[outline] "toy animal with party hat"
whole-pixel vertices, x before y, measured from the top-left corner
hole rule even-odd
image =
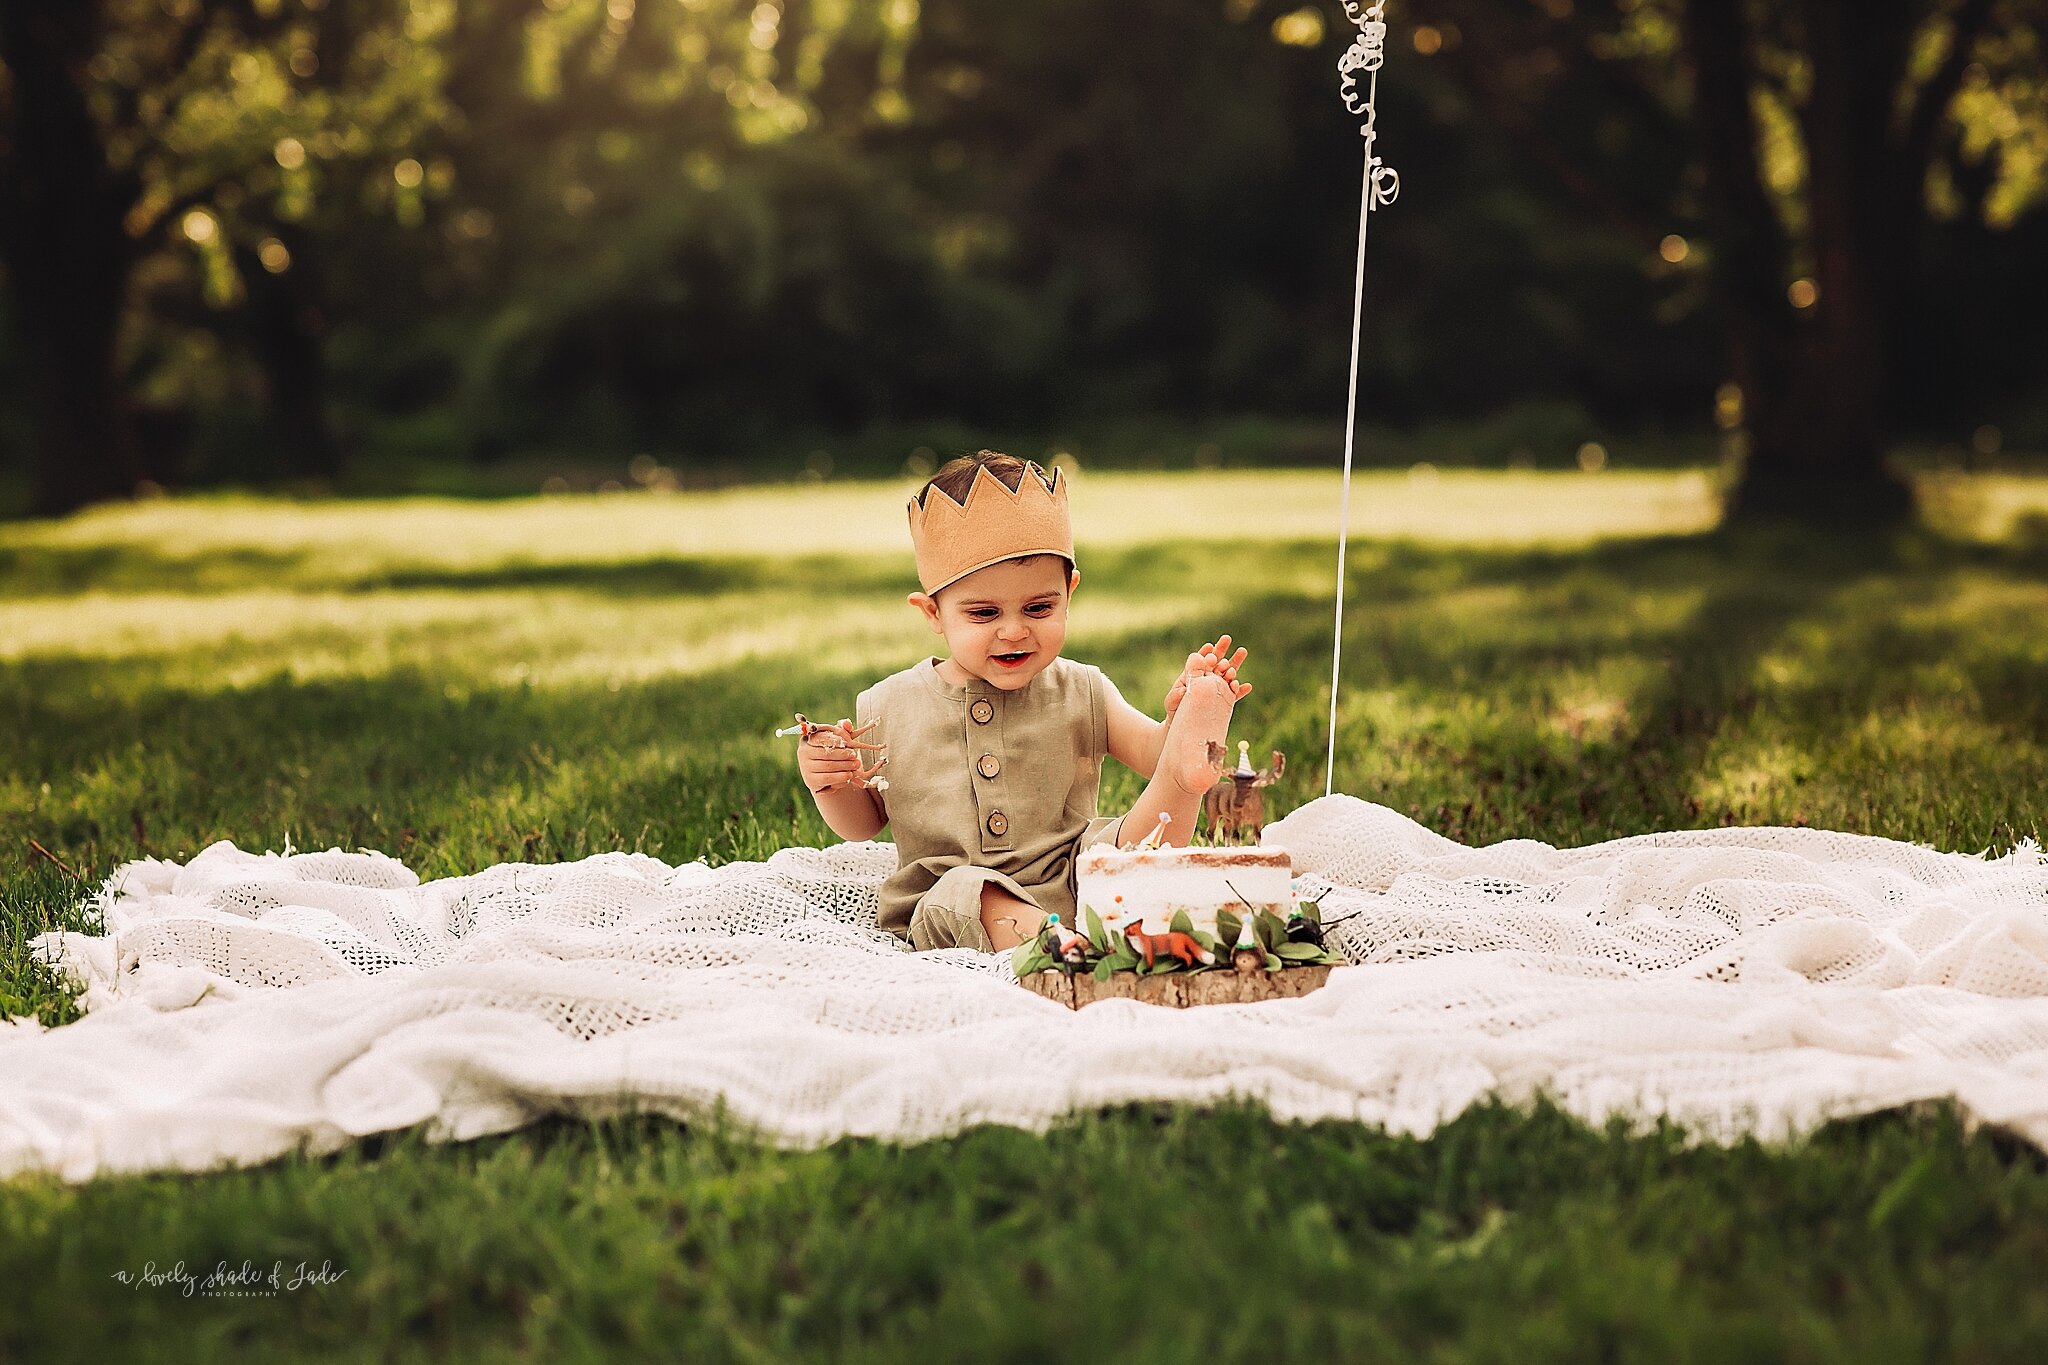
[[[1239,741],[1239,757],[1235,770],[1222,770],[1221,755],[1211,752],[1221,780],[1204,795],[1204,812],[1212,839],[1219,843],[1258,843],[1263,832],[1264,814],[1262,790],[1276,782],[1284,771],[1285,759],[1281,751],[1272,750],[1270,767],[1256,771],[1251,767],[1248,741]]]

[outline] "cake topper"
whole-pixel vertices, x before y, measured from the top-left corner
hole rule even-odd
[[[1285,928],[1285,935],[1289,942],[1308,944],[1320,949],[1324,946],[1321,924],[1312,919],[1297,905],[1289,914]]]
[[[1162,812],[1156,825],[1150,834],[1134,846],[1135,851],[1155,850],[1164,846],[1167,828],[1173,822],[1170,812]]]
[[[1242,976],[1265,971],[1265,953],[1256,936],[1253,916],[1248,916],[1242,921],[1240,932],[1235,944],[1232,956],[1233,969]]]
[[[1050,913],[1037,939],[1040,952],[1070,976],[1086,965],[1088,942],[1085,936],[1066,928],[1058,913]]]
[[[1211,755],[1222,779],[1205,794],[1203,806],[1211,838],[1222,845],[1258,843],[1263,831],[1264,811],[1262,789],[1275,783],[1284,771],[1285,759],[1280,750],[1273,750],[1270,768],[1254,771],[1250,766],[1248,741],[1240,741],[1238,765],[1234,771],[1223,771],[1220,753]]]
[[[1152,968],[1160,955],[1175,958],[1189,969],[1214,963],[1215,959],[1192,935],[1175,931],[1154,935],[1143,932],[1142,924],[1123,930],[1125,939],[1147,969]]]
[[[883,754],[874,764],[859,771],[854,785],[878,791],[888,791],[888,781],[877,775],[887,762],[886,745],[865,742],[862,737],[872,731],[880,722],[874,720],[857,729],[851,728],[851,722],[843,719],[836,725],[820,725],[811,721],[803,713],[794,713],[795,725],[773,731],[775,737],[798,736],[803,743],[816,742],[820,748],[845,749]]]

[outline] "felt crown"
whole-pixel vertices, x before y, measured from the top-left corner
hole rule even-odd
[[[1052,554],[1074,559],[1065,473],[1056,467],[1049,471],[1028,460],[1016,490],[1011,490],[986,467],[978,468],[963,502],[956,502],[939,488],[929,486],[908,503],[908,519],[920,583],[926,593],[934,593],[974,571],[1002,561],[1034,554]]]

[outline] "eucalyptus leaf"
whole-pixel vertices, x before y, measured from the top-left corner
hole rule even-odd
[[[1319,960],[1323,955],[1320,949],[1311,944],[1288,942],[1279,946],[1276,954],[1287,961],[1304,963]]]
[[[1113,972],[1108,959],[1096,963],[1092,971],[1093,978],[1098,981],[1106,982]]]
[[[1020,978],[1035,972],[1051,969],[1053,961],[1040,947],[1035,940],[1028,940],[1012,950],[1011,960],[1014,971]]]
[[[1276,952],[1280,945],[1287,942],[1284,923],[1276,916],[1267,911],[1261,911],[1254,916],[1254,932],[1261,947],[1270,954]]]
[[[1226,946],[1233,946],[1241,933],[1242,921],[1239,916],[1228,910],[1219,910],[1216,921],[1216,938]]]
[[[1322,919],[1319,902],[1311,899],[1299,901],[1297,906],[1305,919],[1319,926],[1321,925]]]
[[[1169,925],[1170,932],[1192,936],[1194,931],[1191,919],[1184,909],[1175,911],[1170,920]]]
[[[1107,953],[1113,949],[1109,933],[1098,913],[1090,906],[1084,909],[1085,921],[1085,932],[1092,945],[1097,951]]]
[[[1267,953],[1265,961],[1265,969],[1270,972],[1276,972],[1283,969],[1283,959],[1271,953]]]

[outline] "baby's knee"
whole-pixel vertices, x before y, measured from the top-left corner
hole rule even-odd
[[[923,905],[913,912],[909,926],[911,947],[918,952],[957,947],[973,948],[986,953],[994,950],[979,913],[967,914],[947,905]]]
[[[986,952],[994,950],[983,920],[985,889],[992,884],[979,869],[966,866],[950,869],[922,896],[913,911],[909,926],[912,948],[918,951],[956,947],[971,947]]]

